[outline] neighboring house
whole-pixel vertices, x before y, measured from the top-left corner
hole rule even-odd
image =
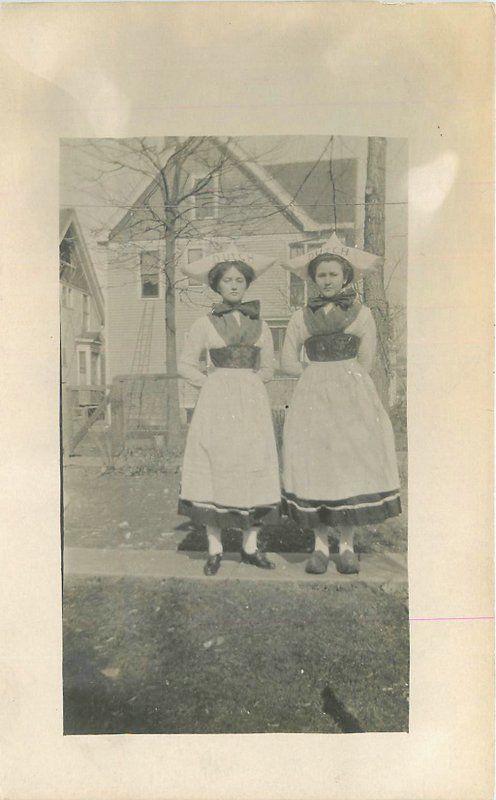
[[[76,213],[69,207],[60,210],[59,226],[60,296],[61,354],[62,383],[64,388],[71,391],[74,413],[90,413],[102,398],[105,390],[105,368],[103,348],[104,306],[103,297]]]
[[[212,194],[196,199],[185,212],[195,224],[195,235],[177,239],[176,296],[176,332],[178,353],[193,321],[208,310],[217,296],[207,288],[183,275],[181,265],[201,257],[209,251],[213,240],[218,246],[234,240],[240,249],[285,259],[319,246],[334,229],[350,246],[356,243],[357,159],[353,158],[334,160],[331,174],[328,162],[304,162],[261,166],[250,161],[244,152],[219,140],[212,140],[212,147],[227,148],[233,163],[212,184]],[[164,243],[146,220],[147,212],[154,204],[153,188],[147,186],[132,207],[112,229],[105,244],[108,252],[106,311],[106,349],[109,384],[118,375],[165,373],[165,360],[164,279],[160,267],[164,259]],[[277,360],[280,355],[286,325],[293,310],[304,303],[307,292],[306,284],[277,265],[260,277],[249,291],[247,297],[255,296],[261,300],[262,315],[271,328]],[[202,178],[202,164],[186,163],[192,185]],[[335,197],[336,219],[331,208]],[[187,397],[183,395],[183,405],[189,405]]]

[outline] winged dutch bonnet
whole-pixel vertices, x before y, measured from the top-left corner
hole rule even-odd
[[[350,247],[345,244],[333,233],[331,237],[318,248],[302,255],[281,263],[284,268],[292,272],[304,280],[308,279],[308,267],[311,261],[320,255],[326,254],[339,256],[344,259],[349,263],[353,270],[354,280],[363,277],[364,273],[368,273],[376,271],[382,260],[382,258],[371,253],[361,250],[356,247]]]
[[[266,257],[240,250],[234,245],[222,251],[217,251],[210,254],[183,266],[182,270],[186,276],[202,281],[205,285],[209,285],[209,273],[218,264],[226,262],[243,262],[249,266],[253,271],[256,279],[259,276],[275,263],[275,258]]]

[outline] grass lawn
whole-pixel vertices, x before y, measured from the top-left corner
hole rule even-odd
[[[64,722],[66,734],[101,733],[198,733],[407,731],[408,725],[409,647],[407,609],[396,597],[359,583],[347,586],[258,584],[214,580],[211,584],[191,580],[81,579],[66,582],[64,600]]]

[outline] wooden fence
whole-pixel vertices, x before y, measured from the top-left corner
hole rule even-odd
[[[112,443],[113,452],[118,453],[129,439],[143,438],[152,440],[167,434],[165,419],[166,394],[172,387],[179,392],[182,421],[185,426],[191,416],[193,405],[189,396],[185,397],[182,386],[182,380],[176,376],[160,373],[143,376],[121,375],[114,379],[109,395]],[[273,411],[276,428],[282,428],[282,421],[296,381],[286,376],[277,376],[266,386]],[[179,379],[180,385],[176,387]]]

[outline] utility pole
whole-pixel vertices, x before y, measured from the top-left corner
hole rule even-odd
[[[386,139],[382,137],[368,137],[367,175],[365,197],[364,250],[385,258],[385,209],[386,185]],[[382,260],[377,272],[365,276],[363,281],[364,299],[372,312],[377,326],[377,354],[372,373],[373,378],[382,401],[387,409],[389,402],[389,387],[391,374],[390,351],[390,318],[384,283],[384,268]]]

